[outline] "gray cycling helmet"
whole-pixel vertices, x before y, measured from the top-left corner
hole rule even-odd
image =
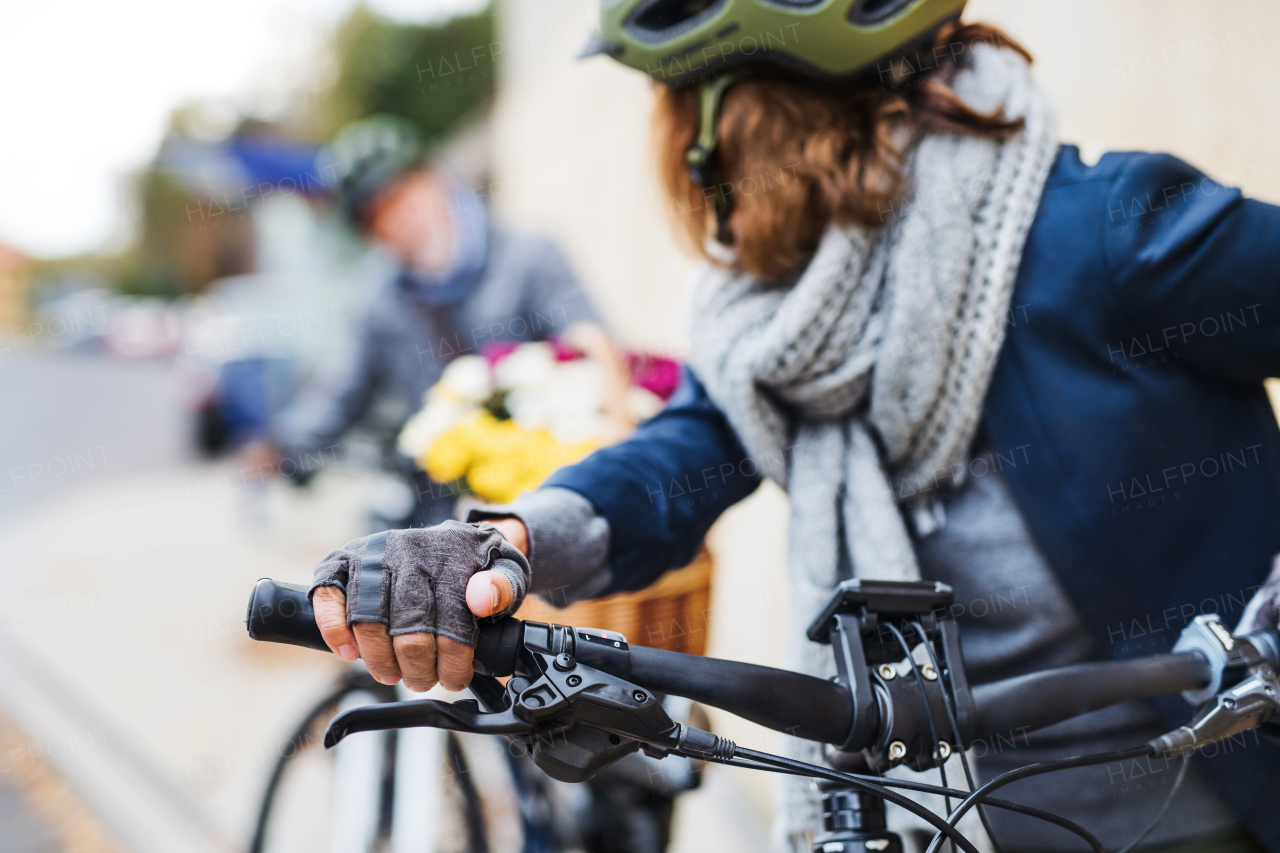
[[[318,156],[323,173],[332,173],[338,205],[346,219],[358,228],[365,227],[370,204],[381,192],[402,175],[418,167],[424,159],[424,147],[417,129],[408,120],[392,115],[375,115],[344,125]]]

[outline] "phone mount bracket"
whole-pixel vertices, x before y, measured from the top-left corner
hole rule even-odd
[[[950,684],[956,699],[955,709],[963,744],[971,739],[977,718],[963,668],[959,632],[949,609],[954,597],[950,586],[938,582],[852,579],[841,583],[806,631],[810,640],[832,645],[839,680],[849,691],[854,705],[849,735],[835,754],[844,769],[883,770],[902,762],[916,770],[935,765],[938,759],[932,743],[903,733],[928,728],[927,716],[934,717],[935,731],[951,734],[942,694],[944,680]],[[915,683],[911,669],[894,668],[904,659],[902,648],[886,625],[896,625],[909,642],[931,642],[943,676],[922,682],[929,703],[920,702],[920,685]],[[848,751],[852,745],[869,743],[879,730],[881,743],[855,754]],[[910,746],[891,750],[890,745],[901,740]],[[919,636],[912,623],[918,623],[925,636]]]

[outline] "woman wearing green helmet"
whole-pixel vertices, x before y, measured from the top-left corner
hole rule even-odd
[[[1280,269],[1280,209],[1248,199],[1168,155],[1110,154],[1091,167],[1057,140],[1053,108],[1030,78],[1027,52],[990,26],[959,23],[963,0],[603,0],[599,33],[588,48],[650,75],[659,84],[654,126],[661,177],[691,247],[706,259],[695,283],[690,368],[669,407],[624,443],[598,452],[510,505],[476,511],[529,557],[528,589],[572,600],[642,587],[690,559],[713,520],[768,477],[791,497],[788,562],[793,619],[784,665],[830,676],[831,652],[807,641],[802,630],[839,581],[848,577],[940,580],[954,587],[969,680],[979,682],[1076,662],[1168,650],[1183,625],[1201,611],[1234,618],[1254,591],[1268,600],[1247,613],[1275,628],[1279,584],[1264,584],[1280,539],[1280,433],[1261,382],[1280,373],[1280,326],[1266,314]],[[1265,791],[1280,783],[1280,754],[1253,738],[1245,749],[1197,757],[1145,849],[1280,851],[1280,825]],[[1168,795],[1175,771],[1152,765],[1074,770],[1020,781],[1019,800],[1083,823],[1111,849],[1133,840]],[[1130,747],[1186,722],[1186,705],[1119,705],[1052,728],[971,746],[983,778],[1039,760]],[[819,819],[817,797],[806,783],[782,780],[777,841],[802,851]],[[483,618],[519,606],[508,578],[460,563],[470,612]],[[1013,816],[990,814],[1003,850],[1066,850],[1075,842]],[[370,670],[388,680],[420,663],[371,646]],[[350,640],[339,609],[322,629],[333,648]],[[796,740],[790,751],[810,761],[823,760],[819,745]]]

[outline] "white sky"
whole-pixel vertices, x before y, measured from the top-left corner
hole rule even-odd
[[[0,5],[0,241],[38,258],[119,247],[128,236],[128,200],[123,180],[153,157],[172,109],[195,100],[213,100],[233,107],[272,107],[294,86],[324,72],[315,59],[332,27],[354,4],[353,0],[219,0],[215,3],[168,0],[8,0]],[[485,0],[372,0],[371,7],[398,20],[426,21],[482,7]]]

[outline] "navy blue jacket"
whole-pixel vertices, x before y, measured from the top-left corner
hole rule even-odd
[[[1058,156],[1025,247],[1007,321],[1007,334],[984,406],[983,430],[1037,542],[1102,647],[1117,657],[1168,651],[1184,624],[1197,613],[1217,612],[1233,623],[1280,550],[1280,432],[1262,382],[1280,371],[1280,208],[1250,200],[1168,155],[1108,154],[1090,168],[1069,145]],[[547,481],[582,493],[610,521],[614,590],[644,587],[667,569],[689,561],[716,516],[757,487],[759,476],[732,430],[690,373],[669,407],[627,442],[598,452]],[[1280,750],[1250,736],[1201,764],[1260,841],[1280,853]],[[1186,704],[1175,698],[1159,705],[1171,726],[1185,722]]]

